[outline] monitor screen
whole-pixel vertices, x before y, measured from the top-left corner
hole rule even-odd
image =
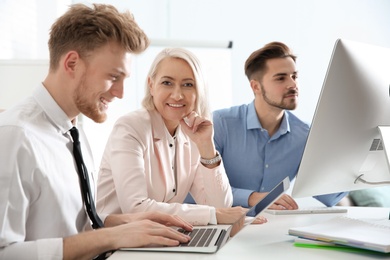
[[[336,42],[317,105],[301,162],[292,192],[292,197],[303,197],[362,189],[390,184],[390,173],[387,153],[390,153],[390,137],[388,133],[390,126],[390,49],[340,39]],[[359,178],[369,182],[380,183],[375,185],[361,182]]]

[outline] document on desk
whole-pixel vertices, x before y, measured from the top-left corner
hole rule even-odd
[[[362,254],[362,253],[366,255],[369,254],[380,256],[387,255],[386,253],[370,250],[354,247],[336,244],[334,243],[308,239],[299,237],[297,237],[294,241],[294,246],[303,248],[320,249],[325,249],[339,251],[355,253]]]
[[[335,244],[359,248],[376,251],[384,253],[390,253],[390,226],[380,224],[366,220],[356,219],[343,216],[339,216],[328,220],[324,222],[304,227],[300,227],[290,228],[288,232],[291,235],[316,240],[334,243]]]

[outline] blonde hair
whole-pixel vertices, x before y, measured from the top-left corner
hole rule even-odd
[[[165,48],[156,56],[153,62],[147,75],[145,86],[145,95],[142,101],[142,106],[148,110],[154,110],[155,108],[152,95],[151,95],[148,83],[148,78],[154,79],[157,73],[159,65],[161,61],[168,57],[181,59],[187,62],[191,68],[193,72],[195,78],[196,92],[197,96],[195,106],[195,112],[204,117],[210,118],[210,111],[207,92],[207,87],[203,73],[202,73],[200,61],[198,59],[193,53],[185,49],[181,48]]]

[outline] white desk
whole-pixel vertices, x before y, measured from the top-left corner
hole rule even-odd
[[[289,260],[296,259],[302,260],[333,259],[390,259],[390,255],[386,256],[380,256],[372,254],[365,254],[317,248],[302,248],[293,246],[294,237],[287,234],[290,227],[304,226],[320,222],[341,214],[321,214],[299,215],[278,215],[262,214],[268,218],[268,223],[260,225],[250,225],[246,227],[229,241],[228,243],[215,254],[174,253],[125,252],[123,251],[118,251],[111,256],[108,260],[140,259],[144,260],[151,259],[171,260],[214,259],[237,259],[242,260],[257,259],[285,259]],[[355,218],[380,219],[385,219],[389,217],[390,208],[352,207],[347,207],[349,212],[343,214]]]

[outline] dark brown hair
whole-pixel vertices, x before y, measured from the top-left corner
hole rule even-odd
[[[266,64],[267,60],[277,58],[282,58],[291,57],[296,62],[296,56],[292,52],[288,46],[283,43],[279,42],[270,42],[260,49],[253,52],[248,58],[245,63],[245,73],[248,79],[251,80],[255,78],[260,81],[262,77],[266,71]]]

